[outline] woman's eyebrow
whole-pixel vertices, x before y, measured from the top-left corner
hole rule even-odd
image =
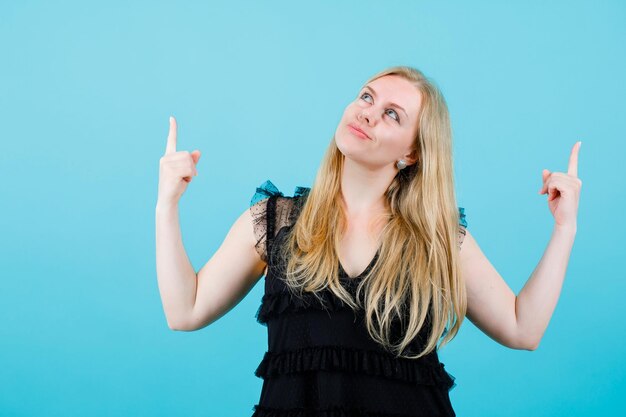
[[[404,108],[395,103],[390,103],[390,105],[397,108],[401,110],[405,113],[405,114],[408,119],[408,115],[406,112]],[[374,97],[376,98],[376,93],[373,88],[369,87],[370,86],[365,86],[364,89],[369,89]]]

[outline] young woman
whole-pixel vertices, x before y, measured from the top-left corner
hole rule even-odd
[[[465,316],[495,341],[514,349],[534,350],[538,346],[557,303],[576,232],[576,216],[581,183],[577,176],[578,141],[572,150],[567,173],[544,171],[540,194],[548,194],[548,204],[555,221],[552,237],[542,259],[517,297],[482,252],[467,228],[464,208],[458,207],[454,189],[451,127],[446,103],[438,88],[419,71],[409,67],[392,67],[372,76],[346,108],[311,188],[297,187],[293,196],[286,196],[268,180],[256,189],[250,208],[243,211],[212,258],[196,275],[183,248],[178,221],[177,203],[194,175],[201,152],[176,151],[176,121],[171,117],[166,153],[160,160],[159,194],[156,211],[157,269],[159,287],[169,328],[189,331],[203,328],[231,310],[264,275],[266,289],[256,319],[268,327],[268,349],[255,374],[264,379],[260,402],[254,407],[254,416],[455,416],[448,394],[455,382],[439,360],[436,351],[455,337]]]

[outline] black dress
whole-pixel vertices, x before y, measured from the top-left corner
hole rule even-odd
[[[455,416],[449,397],[449,390],[456,386],[454,379],[439,361],[436,350],[418,359],[396,358],[371,338],[366,329],[362,310],[355,312],[327,289],[320,293],[324,301],[323,307],[314,296],[306,293],[304,299],[290,294],[282,278],[275,252],[291,229],[310,188],[297,187],[293,197],[285,197],[269,180],[258,188],[252,200],[250,209],[253,217],[258,252],[268,265],[265,281],[265,292],[255,319],[268,328],[268,349],[254,374],[264,380],[259,403],[253,407],[253,417],[346,417],[357,416],[378,417]],[[358,277],[349,277],[339,263],[340,282],[355,297],[358,282],[374,265],[378,257],[378,252],[364,271]],[[413,346],[418,349],[427,336],[429,328],[424,325]],[[465,232],[464,208],[459,208],[461,221],[459,245]]]

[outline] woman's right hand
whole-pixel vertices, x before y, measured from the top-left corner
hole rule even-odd
[[[169,119],[170,125],[165,154],[159,159],[160,166],[157,205],[176,205],[185,191],[188,184],[192,181],[192,177],[197,175],[197,171],[196,166],[201,155],[199,150],[194,150],[191,154],[187,151],[176,151],[177,137],[177,126],[175,118],[171,116]]]

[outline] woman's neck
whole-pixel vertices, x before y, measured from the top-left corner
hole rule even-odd
[[[341,184],[341,190],[344,207],[349,218],[370,218],[387,210],[387,203],[385,194],[396,173],[382,168],[373,170],[358,164],[345,157],[342,173]]]

